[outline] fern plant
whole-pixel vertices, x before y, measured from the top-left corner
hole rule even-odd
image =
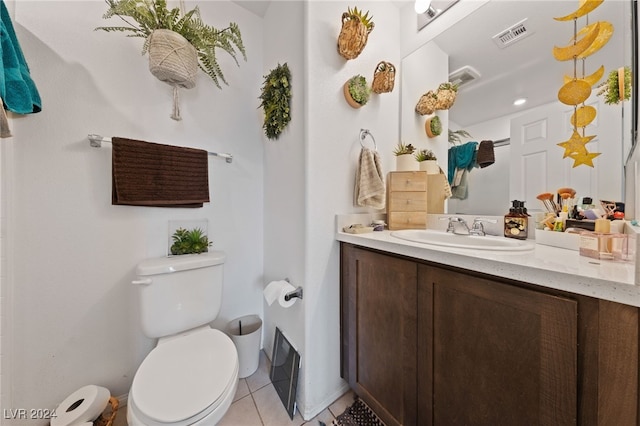
[[[598,95],[603,97],[605,103],[610,105],[617,104],[621,101],[627,100],[631,97],[632,76],[630,67],[624,67],[624,78],[623,87],[624,93],[620,93],[619,75],[617,69],[612,71],[608,75],[607,80],[598,86]]]
[[[240,52],[246,62],[246,52],[242,41],[240,29],[236,23],[231,22],[227,28],[219,30],[203,23],[197,6],[193,9],[183,14],[178,7],[168,10],[166,0],[105,0],[109,8],[102,18],[107,19],[117,16],[127,25],[123,26],[104,26],[94,29],[109,32],[124,32],[129,37],[140,37],[145,39],[142,51],[143,56],[149,49],[149,37],[154,30],[161,29],[171,30],[183,36],[197,51],[199,68],[205,72],[213,81],[217,87],[221,89],[220,82],[228,84],[216,58],[216,49],[222,49],[230,55],[239,67],[237,56]]]
[[[277,139],[291,120],[290,107],[291,109],[291,74],[287,64],[279,65],[267,75],[262,88],[262,92],[260,97],[261,101],[260,107],[262,107],[265,115],[264,119],[263,128],[268,139]]]
[[[196,228],[189,230],[182,228],[178,228],[172,236],[173,243],[170,249],[172,255],[195,254],[206,252],[208,252],[208,247],[212,245],[207,236],[200,228]]]

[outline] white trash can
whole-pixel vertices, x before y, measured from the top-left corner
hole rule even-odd
[[[258,315],[247,315],[230,321],[227,326],[227,331],[235,345],[238,353],[239,363],[239,378],[244,378],[250,376],[257,370],[259,362],[261,337],[262,321]]]

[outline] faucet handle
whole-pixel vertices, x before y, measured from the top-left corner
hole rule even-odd
[[[443,216],[445,217],[440,217],[439,220],[448,220],[448,224],[446,232],[454,232],[454,221],[457,221],[458,219],[457,217],[447,216]]]
[[[495,224],[497,223],[497,220],[495,219],[486,218],[480,217],[476,217],[474,220],[474,224],[478,223],[482,224],[483,222]]]
[[[486,235],[484,228],[483,223],[490,223],[494,224],[498,221],[494,219],[485,218],[481,217],[476,217],[473,222],[472,228],[469,234],[482,236]]]

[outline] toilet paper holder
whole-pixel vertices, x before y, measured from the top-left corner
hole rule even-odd
[[[284,300],[289,302],[292,298],[296,298],[303,299],[303,288],[299,286],[294,290],[286,294],[285,293]],[[290,283],[290,279],[286,278],[284,280],[289,283]]]

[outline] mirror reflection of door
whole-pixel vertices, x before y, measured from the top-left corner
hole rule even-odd
[[[511,142],[509,162],[510,167],[509,194],[511,199],[525,200],[528,207],[532,210],[542,210],[542,204],[535,198],[538,194],[555,191],[562,187],[570,187],[576,190],[578,197],[588,196],[596,200],[621,200],[623,196],[622,191],[622,175],[619,170],[622,159],[622,129],[619,122],[620,108],[611,107],[596,99],[590,105],[597,109],[598,114],[585,135],[597,135],[587,145],[589,152],[607,152],[598,157],[598,167],[577,166],[573,168],[573,158],[563,158],[563,152],[556,143],[568,140],[574,132],[569,120],[574,108],[557,103],[525,113],[511,120]]]
[[[465,6],[465,2],[457,3],[434,23],[405,40],[405,45],[418,47],[408,50],[402,62],[401,139],[420,148],[426,146],[437,154],[440,166],[446,170],[446,152],[451,144],[430,141],[418,133],[421,124],[412,109],[422,93],[437,86],[443,76],[428,81],[433,60],[424,61],[416,68],[416,61],[425,49],[435,50],[433,44],[448,57],[448,73],[453,72],[468,65],[477,70],[481,77],[460,87],[456,102],[443,116],[443,128],[468,130],[473,137],[462,141],[507,140],[511,143],[495,148],[495,164],[482,169],[473,169],[468,177],[469,192],[466,200],[448,200],[447,213],[504,215],[513,199],[524,199],[530,211],[543,210],[544,206],[534,197],[542,192],[555,192],[560,187],[571,186],[582,196],[591,196],[594,200],[605,199],[624,201],[623,165],[631,144],[631,105],[604,105],[595,88],[587,102],[599,108],[594,124],[587,126],[586,135],[598,135],[588,146],[590,152],[603,152],[594,162],[595,167],[581,166],[573,168],[573,159],[563,157],[564,150],[556,144],[565,141],[571,136],[570,115],[574,111],[557,100],[557,93],[563,83],[563,75],[573,75],[573,61],[555,61],[552,52],[553,47],[567,45],[573,34],[573,23],[554,21],[553,16],[563,16],[574,11],[576,3],[571,1],[486,0],[467,15],[447,23],[446,29],[435,35],[424,36],[455,15],[456,9]],[[631,0],[613,0],[604,2],[589,15],[589,21],[606,20],[613,23],[615,30],[610,40],[603,48],[586,59],[586,75],[604,64],[607,73],[618,67],[632,64]],[[504,29],[524,20],[530,35],[502,49],[492,39]],[[549,107],[547,121],[553,113],[559,115],[547,122],[543,137],[542,129],[532,125],[536,118],[525,115]],[[516,109],[512,106],[513,100],[528,91],[533,93],[525,105]],[[513,128],[525,132],[524,136],[511,134]],[[578,30],[586,24],[584,17],[578,23]],[[513,154],[524,158],[512,159]]]

